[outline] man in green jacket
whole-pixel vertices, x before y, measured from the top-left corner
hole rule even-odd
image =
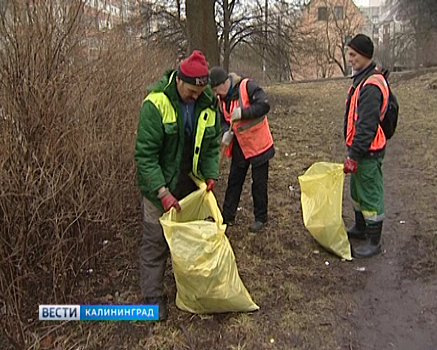
[[[140,253],[141,290],[147,304],[159,304],[159,320],[166,320],[168,311],[163,292],[163,280],[168,254],[168,247],[158,218],[172,207],[181,211],[179,200],[198,188],[188,174],[191,174],[207,183],[207,191],[212,190],[219,175],[218,161],[221,132],[216,100],[208,84],[209,74],[207,63],[203,54],[196,49],[189,57],[182,61],[176,70],[166,72],[163,78],[149,88],[149,93],[143,103],[140,114],[135,151],[135,159],[137,166],[137,184],[143,197],[143,234]]]

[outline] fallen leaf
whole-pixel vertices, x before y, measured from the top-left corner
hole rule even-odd
[[[53,338],[49,335],[48,335],[44,338],[43,338],[40,345],[41,345],[41,349],[50,349],[53,345]]]

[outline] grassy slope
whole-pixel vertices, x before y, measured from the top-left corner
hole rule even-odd
[[[354,270],[355,262],[347,263],[324,251],[317,245],[302,224],[298,178],[315,161],[342,162],[345,155],[342,136],[344,100],[349,80],[334,80],[317,82],[270,86],[265,89],[271,97],[272,109],[269,118],[277,152],[271,163],[269,198],[270,223],[265,232],[255,235],[246,231],[252,219],[252,209],[249,178],[243,190],[237,226],[228,229],[228,235],[234,250],[241,277],[255,301],[262,308],[254,314],[192,315],[178,310],[171,300],[170,317],[166,324],[117,323],[92,323],[72,324],[57,338],[53,337],[54,343],[65,349],[308,349],[332,350],[344,348],[349,326],[345,318],[351,311],[351,294],[364,283],[361,275]],[[400,164],[421,173],[423,182],[418,189],[420,195],[412,197],[412,205],[416,207],[423,224],[423,234],[417,244],[424,249],[424,258],[415,262],[414,269],[434,273],[436,240],[431,227],[435,227],[435,193],[436,148],[432,146],[436,140],[436,90],[429,89],[429,83],[437,80],[437,72],[423,74],[393,76],[394,85],[401,104],[401,116],[397,137],[405,141],[405,152],[400,159]],[[125,236],[113,244],[117,254],[109,253],[102,261],[100,276],[90,286],[89,298],[101,302],[140,302],[136,255],[139,227],[126,228]],[[225,164],[217,193],[222,204],[229,164]],[[169,270],[166,275],[167,292],[174,298],[176,288]]]

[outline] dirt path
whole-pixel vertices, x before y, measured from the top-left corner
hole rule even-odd
[[[384,172],[385,198],[387,217],[384,223],[383,236],[383,244],[384,254],[374,258],[360,261],[358,266],[366,268],[362,278],[367,278],[364,289],[357,291],[354,296],[351,319],[353,325],[350,337],[349,349],[368,350],[437,350],[437,276],[414,276],[411,272],[410,262],[415,254],[420,254],[415,243],[415,235],[420,229],[420,214],[410,205],[413,195],[421,195],[418,184],[422,181],[414,167],[409,168],[407,164],[403,164],[399,156],[407,146],[396,137],[390,142],[384,162]]]

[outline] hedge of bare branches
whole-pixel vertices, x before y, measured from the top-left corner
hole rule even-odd
[[[122,229],[125,222],[136,215],[135,165],[132,160],[139,109],[148,84],[161,75],[164,69],[173,66],[175,55],[156,47],[145,47],[121,31],[102,34],[88,26],[86,8],[81,1],[62,1],[40,0],[32,6],[26,1],[10,0],[1,12],[0,35],[0,313],[0,322],[4,337],[18,349],[27,349],[32,341],[32,330],[37,318],[38,304],[78,302],[75,291],[81,269],[98,264],[98,254],[103,239]],[[93,42],[93,51],[87,44]]]

